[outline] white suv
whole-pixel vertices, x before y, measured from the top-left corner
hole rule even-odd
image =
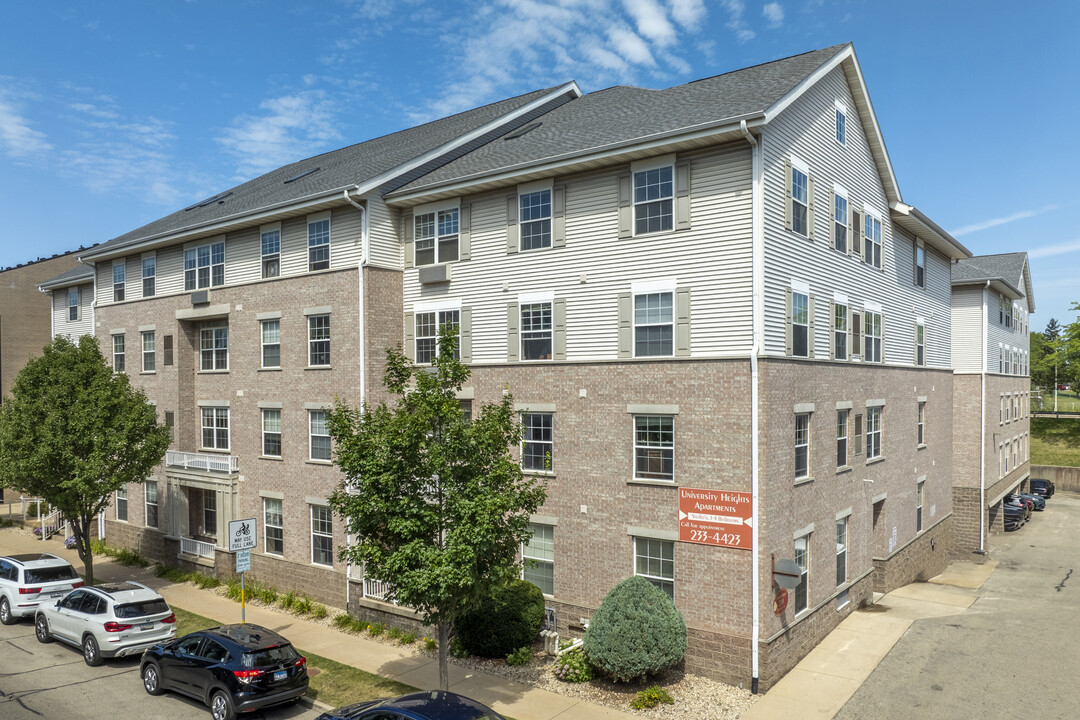
[[[0,557],[0,623],[7,625],[13,624],[18,618],[34,615],[40,602],[49,603],[84,585],[82,579],[68,562],[57,556],[47,553],[34,553]]]
[[[176,636],[176,617],[162,597],[149,587],[136,582],[123,582],[84,587],[73,591],[53,605],[42,605],[35,615],[35,633],[39,642],[46,643],[55,638],[81,648],[86,665],[99,666],[104,658],[121,657],[138,654],[156,644],[164,642]]]

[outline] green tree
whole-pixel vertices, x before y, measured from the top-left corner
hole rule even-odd
[[[465,612],[475,607],[490,587],[518,575],[517,552],[528,535],[529,516],[545,501],[545,488],[535,476],[525,476],[509,450],[520,442],[521,432],[509,392],[496,404],[485,405],[471,422],[464,415],[456,394],[469,376],[469,369],[456,359],[456,335],[444,331],[439,338],[439,353],[430,367],[416,367],[397,350],[388,350],[384,383],[394,400],[393,408],[384,402],[375,407],[352,408],[337,401],[329,417],[330,432],[335,441],[335,461],[347,478],[328,500],[333,510],[345,519],[347,532],[358,540],[338,553],[343,561],[364,565],[366,576],[387,584],[389,599],[421,612],[425,625],[437,625],[440,687],[449,688],[447,657],[450,626]]]
[[[1046,341],[1052,341],[1058,338],[1061,332],[1061,328],[1056,319],[1051,317],[1048,322],[1046,327],[1042,333],[1042,335]]]
[[[1033,388],[1051,388],[1054,382],[1055,372],[1055,365],[1057,361],[1056,346],[1057,340],[1048,340],[1043,332],[1031,332],[1030,337],[1030,366],[1029,373]]]
[[[132,388],[127,375],[113,372],[108,366],[94,337],[85,335],[75,344],[61,336],[44,348],[43,355],[28,362],[15,378],[11,396],[0,405],[0,485],[41,497],[63,513],[73,526],[79,557],[85,564],[87,584],[94,584],[90,529],[95,517],[109,505],[116,490],[130,483],[143,483],[163,457],[169,445],[168,428],[157,423],[156,410],[140,390]]]

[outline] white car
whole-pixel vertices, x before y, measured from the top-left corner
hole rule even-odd
[[[0,557],[0,623],[7,625],[15,623],[19,617],[33,616],[41,603],[49,604],[62,597],[72,590],[83,585],[82,579],[67,561],[51,553],[33,553]]]
[[[76,589],[52,605],[42,605],[38,610],[35,619],[35,633],[39,642],[46,643],[56,639],[81,648],[84,660],[90,666],[100,665],[105,658],[119,657],[140,654],[147,648],[174,638],[176,634],[176,617],[162,597],[149,587],[137,582],[105,583]]]

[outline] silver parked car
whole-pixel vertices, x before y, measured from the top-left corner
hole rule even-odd
[[[50,604],[70,591],[83,585],[82,579],[67,561],[51,553],[33,553],[0,557],[0,623],[7,625],[15,623],[19,617],[33,616],[41,603]]]
[[[50,642],[54,638],[81,648],[85,662],[91,666],[100,665],[105,658],[120,657],[139,654],[151,646],[176,637],[176,617],[162,597],[149,587],[136,582],[123,582],[98,585],[76,589],[52,605],[41,605],[35,617],[36,638],[43,643]]]

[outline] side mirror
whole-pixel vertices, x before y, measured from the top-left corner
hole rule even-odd
[[[59,609],[61,605],[62,599],[55,601],[55,606],[58,610]]]

